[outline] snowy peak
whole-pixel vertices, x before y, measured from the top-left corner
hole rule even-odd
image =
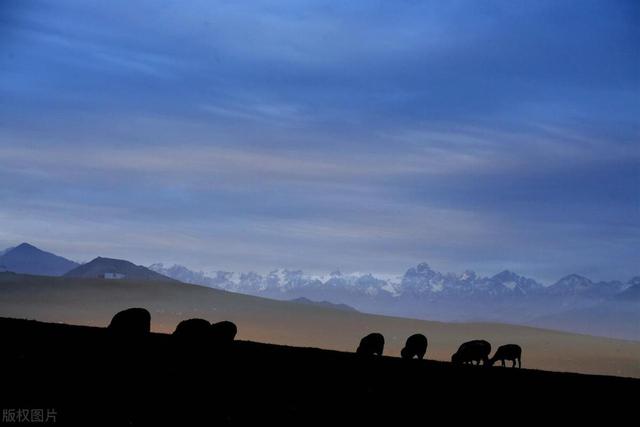
[[[624,284],[618,281],[602,282],[595,283],[585,277],[576,274],[572,274],[564,277],[548,288],[548,292],[553,295],[575,295],[593,297],[604,297],[613,295],[620,292],[625,288]]]
[[[468,270],[464,271],[459,277],[460,282],[472,282],[476,280],[477,279],[477,275],[474,271]]]
[[[615,299],[619,301],[632,302],[636,303],[640,301],[640,282],[638,282],[633,284],[622,292],[616,295]]]
[[[558,280],[554,286],[568,287],[574,289],[587,288],[592,286],[593,282],[589,279],[585,277],[581,276],[577,274],[570,274]]]
[[[592,290],[594,285],[592,281],[582,276],[576,274],[572,274],[562,278],[548,288],[548,292],[555,295],[562,294],[570,294],[583,293]]]
[[[401,284],[402,293],[410,293],[414,295],[423,295],[429,293],[439,293],[445,290],[445,284],[444,277],[439,273],[431,269],[429,265],[423,262],[414,267],[408,269],[402,279]]]
[[[331,277],[338,277],[342,276],[342,272],[339,269],[332,271],[330,274]]]
[[[543,286],[535,280],[521,276],[508,270],[505,270],[493,276],[490,281],[494,286],[507,292],[517,293],[525,295],[541,290]]]
[[[587,278],[576,274],[568,275],[547,288],[535,280],[518,274],[509,270],[505,270],[490,277],[483,277],[469,270],[460,274],[454,273],[443,274],[432,269],[428,263],[421,263],[416,266],[408,269],[402,277],[394,279],[381,278],[369,273],[343,273],[337,270],[325,275],[307,275],[301,270],[275,269],[263,275],[254,272],[238,273],[220,271],[207,275],[201,272],[194,272],[185,267],[177,265],[167,268],[160,264],[153,264],[150,269],[183,282],[210,286],[230,291],[282,299],[298,297],[309,297],[326,299],[335,302],[352,301],[360,299],[369,301],[389,299],[424,300],[430,301],[471,299],[476,300],[542,297],[546,296],[563,297],[571,297],[575,296],[591,298],[617,294],[634,283],[640,283],[640,277],[633,278],[627,285],[617,282],[603,282],[595,283]]]
[[[640,286],[640,276],[635,276],[628,281],[627,284],[628,287],[637,286],[635,285]]]
[[[505,270],[493,276],[491,279],[495,281],[504,282],[510,282],[508,281],[516,282],[523,278],[522,277],[508,270]]]
[[[268,289],[272,291],[285,292],[295,289],[307,288],[313,286],[316,281],[312,278],[304,275],[304,273],[300,270],[277,269],[268,273],[264,280],[266,283],[263,287],[264,289]]]
[[[425,262],[406,271],[401,283],[401,291],[410,293],[414,295],[429,295],[433,297],[467,297],[509,295],[526,295],[540,290],[544,287],[534,280],[516,274],[510,271],[506,270],[490,278],[480,277],[474,272],[468,270],[461,274],[450,273],[444,274],[434,271]]]
[[[175,264],[171,267],[167,268],[166,269],[162,263],[158,263],[150,266],[149,269],[162,275],[167,276],[186,283],[199,284],[206,280],[207,278],[203,272],[196,272],[189,269],[183,266]]]
[[[414,270],[416,275],[419,275],[425,277],[432,277],[436,275],[438,275],[439,274],[432,269],[431,268],[428,263],[424,262],[419,264],[414,268],[416,269],[411,269],[409,270]]]

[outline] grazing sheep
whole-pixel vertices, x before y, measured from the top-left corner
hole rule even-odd
[[[185,340],[193,341],[197,340],[203,343],[209,342],[211,324],[207,320],[198,318],[191,318],[193,319],[184,320],[179,323],[173,333],[173,336]]]
[[[509,360],[513,362],[512,368],[515,368],[517,363],[519,368],[521,368],[521,358],[522,350],[520,346],[515,344],[507,344],[499,347],[489,362],[490,366],[493,366],[494,363],[499,360],[501,361],[503,368],[505,365],[505,360]]]
[[[110,331],[120,336],[127,336],[132,337],[143,336],[150,333],[151,314],[145,308],[130,308],[119,312],[114,315],[108,327]]]
[[[231,343],[234,339],[237,333],[237,329],[236,325],[232,322],[228,321],[222,321],[217,323],[211,324],[210,329],[211,336],[213,341],[217,344],[221,344],[225,345]]]
[[[371,333],[361,339],[360,343],[356,351],[357,354],[366,356],[377,355],[381,356],[383,352],[384,345],[385,343],[383,335],[379,333]]]
[[[461,345],[456,353],[452,355],[451,359],[452,363],[459,364],[464,364],[468,363],[475,364],[479,364],[481,360],[485,366],[490,362],[488,357],[491,351],[491,344],[484,340],[474,340],[472,341],[466,342]]]
[[[423,359],[425,354],[427,350],[428,342],[427,338],[422,334],[414,334],[409,337],[406,342],[405,347],[401,351],[401,357],[404,359],[413,359],[415,356],[419,359]]]

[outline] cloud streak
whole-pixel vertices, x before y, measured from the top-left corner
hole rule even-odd
[[[98,255],[124,256],[139,262],[181,262],[192,267],[263,271],[280,266],[323,272],[335,268],[398,274],[412,263],[428,260],[441,269],[458,270],[468,267],[489,273],[504,266],[544,279],[576,271],[597,278],[625,277],[638,273],[633,260],[639,237],[640,152],[637,119],[640,113],[637,7],[633,2],[534,3],[474,2],[297,2],[135,2],[57,2],[9,2],[0,15],[0,191],[1,245],[31,240],[81,260]]]

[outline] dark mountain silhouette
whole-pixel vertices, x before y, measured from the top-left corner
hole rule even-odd
[[[111,277],[129,279],[161,281],[175,281],[175,280],[155,272],[145,267],[136,265],[128,261],[124,260],[100,257],[98,257],[88,263],[81,265],[63,275],[66,277],[87,278],[98,278]]]
[[[301,297],[290,300],[291,302],[308,305],[338,310],[354,312],[359,312],[354,308],[345,304],[337,304],[326,301],[314,301],[304,297]]]
[[[42,250],[28,243],[23,243],[15,247],[5,250],[0,256],[0,269],[17,273],[50,276],[60,276],[77,267],[79,264],[62,257],[56,255]]]

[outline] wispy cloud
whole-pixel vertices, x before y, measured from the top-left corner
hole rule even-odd
[[[503,264],[540,277],[579,271],[606,278],[633,274],[638,232],[640,73],[637,57],[637,8],[633,2],[583,1],[580,6],[549,1],[512,4],[501,2],[292,2],[167,1],[111,2],[58,0],[47,2],[9,2],[0,15],[0,244],[10,245],[37,236],[44,245],[84,260],[83,253],[127,256],[141,261],[177,261],[199,268],[213,266],[242,270],[279,266],[323,270],[336,267],[396,274],[415,261],[428,260],[449,271],[468,266],[492,273]]]

